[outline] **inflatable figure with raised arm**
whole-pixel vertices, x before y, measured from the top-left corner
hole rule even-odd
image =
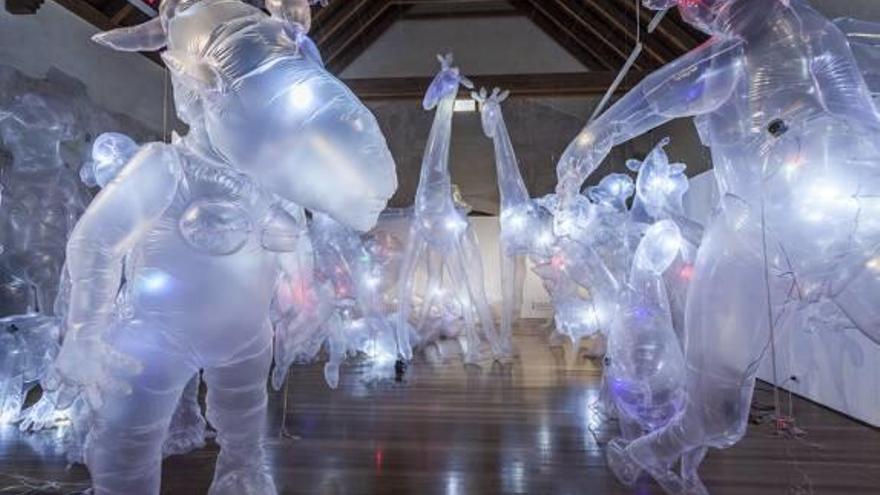
[[[48,384],[59,389],[59,402],[83,392],[95,418],[86,440],[85,457],[96,494],[159,494],[163,442],[183,388],[201,368],[208,388],[207,413],[221,448],[209,494],[273,494],[277,491],[264,463],[263,442],[267,398],[266,383],[272,356],[270,308],[284,270],[285,255],[296,251],[303,227],[291,213],[288,202],[320,211],[359,231],[371,228],[396,187],[394,163],[375,119],[362,103],[291,35],[290,23],[237,0],[205,0],[193,3],[163,4],[158,24],[99,35],[99,41],[121,49],[168,47],[162,55],[170,70],[178,116],[189,125],[189,133],[173,144],[154,143],[143,146],[118,176],[101,191],[77,225],[68,244],[68,268],[71,284],[67,334]],[[125,294],[117,298],[125,261]],[[126,307],[114,312],[116,299],[125,301]]]
[[[611,148],[675,118],[694,117],[703,142],[710,147],[721,196],[721,207],[707,228],[696,259],[686,312],[687,403],[684,411],[664,427],[630,443],[626,448],[609,450],[609,464],[623,483],[631,484],[644,469],[669,493],[707,493],[690,461],[683,466],[681,475],[672,469],[683,453],[707,447],[724,448],[736,443],[745,432],[756,371],[767,350],[773,329],[784,328],[784,316],[800,307],[825,300],[834,304],[868,337],[880,343],[880,315],[877,308],[880,280],[876,271],[880,228],[877,214],[880,189],[880,122],[865,81],[843,32],[801,0],[645,0],[647,7],[668,8],[677,4],[685,20],[713,36],[710,41],[650,75],[587,126],[565,152],[558,165],[561,214],[556,217],[558,234],[571,232],[569,205],[587,176],[600,164]]]
[[[425,259],[427,263],[427,282],[420,320],[415,329],[421,333],[427,311],[441,292],[446,274],[462,307],[462,313],[466,322],[465,329],[466,345],[465,360],[476,363],[483,359],[481,336],[473,316],[476,312],[482,335],[487,340],[493,357],[500,358],[504,353],[498,338],[483,284],[483,270],[475,234],[465,214],[458,209],[453,197],[453,190],[448,165],[454,103],[461,85],[470,88],[474,87],[452,64],[452,55],[438,57],[442,68],[429,87],[423,101],[423,109],[437,109],[428,140],[415,199],[415,210],[401,272],[399,287],[400,310],[397,327],[398,351],[404,359],[411,359],[412,351],[408,333],[408,323],[417,264]]]

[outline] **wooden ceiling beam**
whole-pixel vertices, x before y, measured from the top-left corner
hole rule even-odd
[[[512,97],[578,97],[603,95],[614,80],[617,72],[609,71],[578,73],[521,74],[469,76],[477,88],[482,87],[492,88],[499,87],[511,91]],[[362,100],[378,100],[421,99],[433,79],[429,77],[404,77],[394,78],[343,79],[344,83],[350,87]],[[633,72],[616,91],[623,92],[632,88],[645,74],[640,72]],[[462,91],[462,98],[467,95]]]
[[[676,57],[689,51],[700,44],[707,37],[688,25],[684,25],[676,8],[674,12],[670,11],[658,26],[656,31],[660,36],[661,40],[676,52]],[[614,3],[622,4],[629,15],[635,15],[636,7],[631,1],[615,2]],[[640,9],[648,18],[652,17],[655,12],[645,8]]]
[[[573,33],[565,23],[549,15],[546,11],[546,6],[542,9],[539,3],[531,0],[510,0],[511,5],[524,13],[536,26],[590,70],[613,70],[613,65],[601,51],[596,51],[595,47],[582,43],[579,36]],[[539,0],[545,2],[548,0]]]
[[[372,3],[376,3],[371,0],[347,0],[345,8],[340,10],[334,15],[328,18],[326,24],[315,27],[310,34],[312,38],[322,49],[330,39],[337,35],[337,33],[349,24],[352,20]]]
[[[593,41],[605,46],[609,53],[616,54],[619,58],[615,65],[622,66],[630,55],[630,49],[620,40],[626,36],[625,28],[623,35],[618,25],[608,22],[608,18],[604,20],[585,8],[581,4],[582,0],[555,0],[563,14],[573,19],[584,29],[583,37],[585,42]],[[646,65],[643,61],[637,60],[634,65],[635,70],[643,70]],[[591,0],[587,0],[588,5]]]
[[[109,16],[100,11],[84,0],[53,0],[58,4],[97,28],[102,31],[106,31],[118,27]],[[163,65],[159,54],[155,52],[142,52],[143,55],[159,65]]]
[[[632,13],[630,18],[627,18],[627,13],[619,8],[619,1],[611,0],[562,0],[574,10],[579,10],[582,16],[584,12],[592,12],[594,23],[611,25],[617,34],[616,39],[618,44],[623,45],[629,43],[634,47],[638,37],[635,32],[636,22],[636,13]],[[645,66],[658,67],[676,58],[676,53],[657,43],[652,43],[647,40],[647,26],[650,21],[649,11],[642,9],[639,22],[643,34],[642,38],[645,54],[652,62],[637,62],[635,66]],[[627,0],[625,3],[633,3]]]
[[[352,22],[350,28],[344,32],[336,43],[326,43],[326,51],[323,46],[322,49],[327,55],[325,59],[328,69],[335,73],[340,73],[361,54],[408,10],[411,6],[398,4],[392,0],[373,0],[371,7],[364,12],[360,22],[356,21]]]

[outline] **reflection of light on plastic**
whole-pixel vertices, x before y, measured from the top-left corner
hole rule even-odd
[[[814,222],[820,222],[832,218],[846,209],[857,207],[857,201],[841,189],[837,183],[827,177],[825,178],[817,178],[813,185],[805,192],[802,205],[802,214],[807,221]]]
[[[446,495],[460,495],[464,493],[462,488],[462,484],[460,479],[460,475],[456,472],[448,472],[446,480]]]
[[[787,179],[791,179],[804,163],[804,159],[802,155],[797,155],[787,160],[783,167],[783,171]]]
[[[141,285],[143,289],[149,292],[159,292],[165,289],[168,285],[170,281],[170,277],[162,271],[155,271],[141,277]]]
[[[539,430],[538,434],[539,446],[542,456],[548,456],[552,451],[552,439],[549,428],[546,421],[542,420]]]
[[[314,95],[312,90],[307,83],[298,83],[289,91],[289,102],[293,109],[300,110],[304,110],[311,107],[314,99]]]

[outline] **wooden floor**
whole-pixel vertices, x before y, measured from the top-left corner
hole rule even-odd
[[[282,394],[273,394],[270,402],[272,426],[268,449],[279,491],[286,494],[442,494],[447,495],[513,493],[544,494],[648,494],[661,493],[649,480],[632,490],[619,485],[605,466],[603,447],[616,433],[614,425],[595,410],[601,376],[594,364],[585,359],[571,365],[563,349],[551,349],[534,324],[532,329],[521,329],[516,338],[521,354],[519,362],[507,368],[467,369],[456,363],[437,367],[416,362],[403,384],[366,385],[363,380],[364,366],[345,367],[339,390],[331,391],[324,385],[320,365],[293,369],[285,427],[294,437],[281,438]],[[880,494],[880,432],[797,398],[793,409],[799,425],[808,432],[802,440],[776,436],[769,425],[752,426],[746,439],[727,451],[712,451],[700,471],[713,494]],[[21,436],[14,427],[4,426],[0,433],[0,493],[69,493],[88,476],[82,468],[66,469],[52,434]],[[201,452],[165,460],[163,494],[204,494],[209,484],[217,448],[212,445]],[[3,490],[21,482],[11,475],[75,483],[54,491]],[[770,393],[759,392],[756,401],[770,403]]]

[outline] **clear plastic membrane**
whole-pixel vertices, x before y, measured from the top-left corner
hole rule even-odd
[[[577,209],[580,186],[614,147],[676,118],[693,117],[704,144],[709,147],[721,196],[719,207],[705,231],[689,222],[678,222],[675,203],[665,215],[676,223],[686,246],[699,246],[693,265],[680,268],[690,285],[683,308],[685,373],[683,409],[665,424],[634,439],[623,439],[609,445],[608,456],[611,468],[622,482],[630,484],[645,470],[669,493],[707,493],[696,472],[708,447],[723,448],[737,443],[745,432],[756,373],[773,336],[787,330],[815,305],[835,308],[843,318],[826,318],[827,324],[852,326],[879,343],[877,251],[880,227],[873,212],[878,206],[878,115],[866,80],[873,82],[872,66],[858,64],[870,59],[872,38],[860,34],[876,32],[874,26],[830,22],[802,0],[645,0],[646,7],[667,8],[677,4],[683,19],[712,36],[708,42],[651,74],[583,129],[562,156],[557,166],[559,211],[555,218],[556,234],[573,237],[581,228],[569,219]],[[648,215],[655,215],[654,199],[644,193],[636,205]],[[655,397],[663,389],[646,389],[638,395]],[[666,188],[672,191],[677,187],[673,172]],[[666,352],[656,347],[650,351],[659,360]],[[654,182],[653,174],[644,174],[646,182]]]
[[[267,392],[265,385],[274,353],[277,386],[294,360],[304,328],[299,322],[312,316],[285,299],[310,270],[304,258],[310,252],[303,208],[324,214],[346,227],[362,232],[371,229],[397,186],[394,162],[374,117],[346,86],[328,72],[307,37],[308,11],[305,1],[273,3],[271,16],[239,0],[206,0],[199,2],[163,2],[158,18],[141,25],[98,34],[96,41],[119,50],[165,50],[162,55],[170,71],[177,116],[190,127],[188,134],[169,143],[144,143],[96,197],[74,229],[66,248],[70,290],[64,342],[45,382],[62,408],[79,397],[88,411],[84,455],[96,494],[159,494],[162,450],[181,446],[165,444],[176,426],[202,421],[194,411],[198,371],[207,385],[207,418],[216,429],[220,447],[210,494],[277,493],[263,453]],[[107,148],[95,148],[95,181],[104,166],[115,167],[117,149],[132,149],[121,140],[112,140]],[[178,414],[189,414],[190,420],[177,420]]]

